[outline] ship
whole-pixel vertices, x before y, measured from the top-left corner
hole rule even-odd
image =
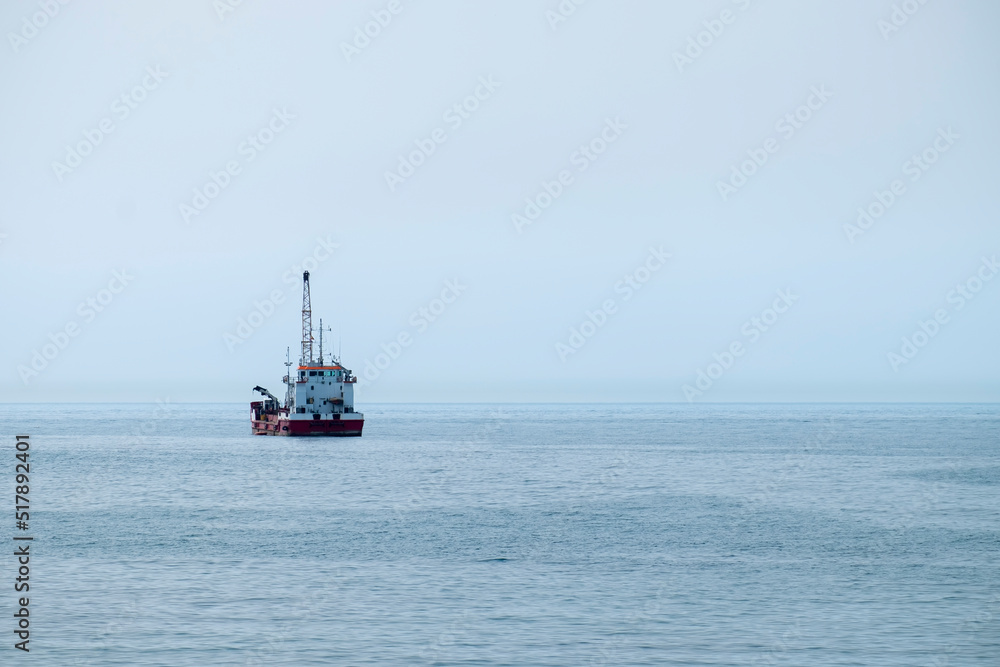
[[[257,386],[252,390],[264,396],[264,400],[251,402],[251,426],[253,435],[290,436],[361,436],[364,423],[364,414],[354,411],[354,388],[358,378],[340,362],[339,355],[330,354],[328,362],[323,349],[323,323],[320,319],[318,359],[313,356],[313,336],[309,271],[304,271],[303,277],[302,328],[301,356],[295,374],[291,372],[290,352],[286,352],[285,398],[283,402],[262,386]]]

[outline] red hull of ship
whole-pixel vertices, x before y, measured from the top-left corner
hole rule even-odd
[[[270,415],[262,415],[263,420],[252,420],[252,431],[254,435],[289,436],[361,436],[364,420],[330,420],[326,419],[314,420],[291,420]]]

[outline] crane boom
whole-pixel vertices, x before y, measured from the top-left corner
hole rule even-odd
[[[278,404],[278,399],[266,389],[260,386],[255,386],[253,390],[273,400]]]
[[[302,356],[300,364],[305,366],[312,365],[313,359],[312,351],[311,302],[310,294],[309,271],[304,271],[303,276],[302,326]]]

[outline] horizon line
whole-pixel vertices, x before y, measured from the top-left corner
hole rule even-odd
[[[707,405],[1000,405],[1000,401],[909,401],[903,400],[891,401],[842,401],[832,400],[830,401],[698,401],[694,402],[680,401],[513,401],[374,401],[366,405],[521,405]],[[0,401],[0,405],[156,405],[160,403],[171,403],[175,405],[250,405],[241,401],[189,401],[171,402],[168,396],[167,400],[147,401],[51,401],[47,402],[29,401]]]

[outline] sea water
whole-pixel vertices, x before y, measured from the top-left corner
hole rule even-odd
[[[3,535],[31,534],[30,654],[15,650],[14,548],[0,562],[2,664],[87,665],[1000,665],[1000,406],[975,405],[367,405],[363,438],[287,438],[251,436],[247,404],[179,405],[0,405],[4,488],[14,489],[14,434],[30,434],[30,527],[24,534],[14,528],[14,493],[7,494]]]

